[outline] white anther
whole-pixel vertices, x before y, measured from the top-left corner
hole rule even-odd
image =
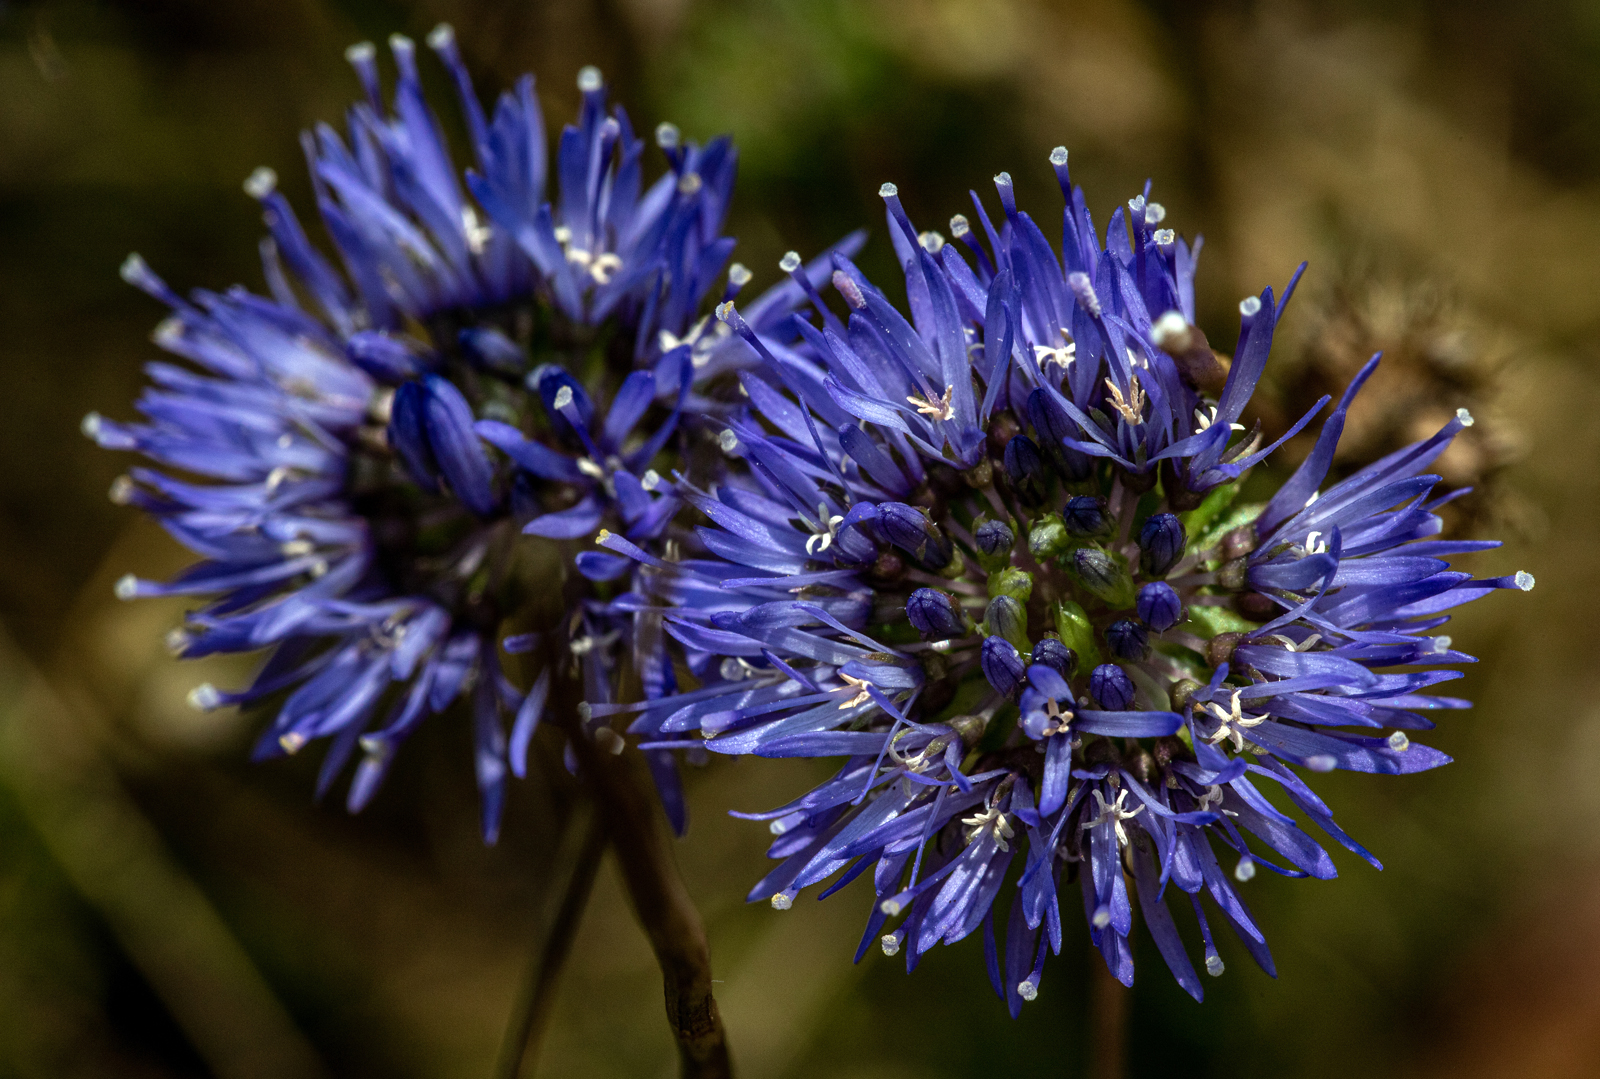
[[[1063,345],[1056,347],[1037,345],[1033,346],[1037,363],[1042,367],[1053,364],[1058,365],[1067,371],[1075,358],[1076,348],[1075,343],[1063,328],[1062,332],[1067,339]]]
[[[920,246],[930,254],[938,254],[945,243],[944,237],[939,232],[931,230],[919,234],[918,241]]]
[[[603,84],[603,76],[597,66],[587,65],[580,69],[577,76],[577,87],[581,92],[588,93],[599,90]]]
[[[994,176],[994,183],[1000,187],[1008,187],[1012,186],[1012,179],[1009,172],[1002,171]]]
[[[460,212],[463,234],[470,252],[475,255],[481,255],[493,233],[492,228],[480,220],[475,211],[470,205],[463,204]]]
[[[949,225],[951,233],[954,237],[959,238],[966,236],[970,231],[970,225],[967,218],[963,215],[957,214],[950,219]]]
[[[1153,242],[1159,246],[1167,246],[1173,244],[1176,238],[1175,230],[1170,229],[1159,229],[1154,232],[1152,236]]]
[[[132,479],[124,474],[114,479],[108,492],[109,501],[118,505],[127,505],[132,501],[136,488]]]
[[[1201,796],[1198,800],[1198,812],[1215,812],[1229,816],[1237,816],[1236,812],[1221,808],[1225,796],[1221,785],[1210,785],[1203,791]]]
[[[1057,167],[1065,166],[1068,162],[1069,155],[1068,150],[1065,146],[1057,146],[1050,151],[1049,160],[1051,165]]]
[[[729,283],[736,287],[742,287],[752,279],[753,273],[741,263],[735,262],[728,268],[728,277]]]
[[[1109,377],[1104,380],[1111,396],[1110,406],[1128,422],[1135,425],[1144,423],[1143,412],[1147,400],[1136,376],[1130,376],[1130,390],[1126,397]]]
[[[176,316],[169,316],[160,322],[152,333],[152,340],[159,346],[169,350],[183,339],[185,328],[183,321]]]
[[[840,688],[853,688],[857,691],[855,695],[839,703],[838,710],[846,710],[866,703],[871,700],[870,688],[873,684],[866,680],[840,673],[839,677],[848,685]]]
[[[739,439],[732,429],[724,429],[718,436],[718,443],[721,450],[726,454],[733,454],[736,449],[739,445]]]
[[[310,541],[303,539],[294,539],[280,545],[280,552],[287,557],[299,557],[311,553],[314,549],[314,544]]]
[[[884,182],[880,187],[878,194],[882,198],[887,199],[897,196],[898,192],[897,185],[891,182]]]
[[[1303,759],[1304,766],[1315,773],[1325,773],[1330,772],[1338,766],[1338,758],[1330,754],[1315,754]]]
[[[1079,826],[1081,831],[1107,823],[1112,823],[1119,846],[1126,847],[1129,842],[1126,831],[1122,825],[1122,821],[1134,818],[1144,811],[1146,807],[1142,803],[1130,812],[1124,804],[1128,794],[1127,788],[1119,790],[1114,800],[1108,802],[1097,787],[1091,792],[1097,804],[1097,816],[1092,820],[1087,820]]]
[[[260,199],[264,198],[275,190],[278,179],[276,172],[269,167],[261,166],[252,171],[243,184],[243,188],[246,194],[255,199]]]
[[[570,386],[563,385],[558,389],[553,402],[554,408],[559,411],[564,409],[573,404],[574,398],[574,392]]]
[[[330,568],[329,563],[325,560],[321,559],[317,559],[308,566],[306,571],[313,580],[319,579],[327,574]]]
[[[973,816],[963,819],[962,823],[968,827],[966,841],[969,845],[979,839],[987,831],[992,833],[1000,851],[1009,851],[1008,841],[1015,835],[1014,831],[1005,814],[996,807],[991,807]]]
[[[353,64],[364,63],[370,61],[375,57],[376,49],[373,43],[369,41],[363,41],[352,44],[345,49],[344,56],[347,61]]]
[[[1514,581],[1517,588],[1525,592],[1533,590],[1535,586],[1535,579],[1533,575],[1524,571],[1519,571],[1515,574]]]
[[[1161,203],[1151,202],[1146,205],[1144,215],[1144,219],[1147,224],[1153,225],[1158,224],[1163,221],[1166,215],[1166,209]]]
[[[149,273],[149,268],[142,256],[137,253],[130,253],[124,260],[119,269],[119,274],[124,281],[130,284],[137,284],[139,280]]]
[[[436,50],[441,50],[449,47],[455,40],[455,33],[452,26],[448,23],[441,22],[430,31],[425,40],[430,47]]]
[[[116,581],[113,590],[117,599],[126,601],[135,598],[138,592],[138,578],[132,574],[125,574]]]
[[[1196,424],[1196,433],[1206,431],[1216,422],[1218,409],[1217,405],[1212,405],[1206,411],[1198,408],[1194,411],[1194,417]],[[1246,429],[1243,424],[1234,422],[1229,425],[1231,430],[1242,431]]]
[[[1241,315],[1247,318],[1255,316],[1261,309],[1261,301],[1259,297],[1255,296],[1249,296],[1240,301],[1239,308]]]
[[[1238,862],[1233,875],[1238,882],[1247,882],[1255,877],[1256,871],[1254,860],[1247,855]]]
[[[1205,705],[1204,709],[1209,710],[1219,723],[1218,730],[1207,738],[1208,742],[1215,745],[1226,739],[1232,740],[1236,752],[1243,752],[1243,730],[1257,726],[1265,720],[1265,715],[1259,716],[1244,715],[1241,711],[1239,689],[1232,693],[1229,709],[1225,710],[1219,705],[1213,702]]]
[[[1308,533],[1303,549],[1306,555],[1312,555],[1325,553],[1327,549],[1327,542],[1322,539],[1323,533],[1315,530]]]
[[[597,729],[594,734],[594,741],[601,749],[614,756],[622,753],[625,747],[625,739],[617,732],[610,727],[602,726]]]
[[[1037,998],[1038,991],[1038,987],[1030,980],[1024,979],[1017,984],[1017,994],[1025,1001],[1030,1002]]]
[[[1096,929],[1102,929],[1109,925],[1112,919],[1111,911],[1108,906],[1102,905],[1096,909],[1091,917],[1091,925]]]
[[[684,172],[677,182],[677,190],[680,195],[687,196],[692,196],[701,190],[703,183],[702,178],[698,172]]]
[[[621,258],[615,254],[607,252],[602,254],[595,258],[589,268],[590,274],[598,284],[603,285],[608,284],[617,270],[621,269],[623,262]]]
[[[778,836],[785,834],[789,828],[782,818],[769,821],[769,833]]]
[[[645,472],[640,480],[641,487],[645,490],[653,492],[658,488],[661,482],[661,477],[655,470],[651,469]]]
[[[785,273],[792,273],[800,268],[802,264],[801,256],[796,251],[790,250],[782,258],[779,263],[780,270]]]
[[[884,954],[891,957],[898,953],[906,932],[902,929],[882,935],[880,939],[880,945]]]
[[[1205,963],[1205,967],[1208,974],[1213,977],[1219,977],[1224,973],[1225,967],[1224,963],[1218,954],[1212,953],[1206,956]]]
[[[290,433],[284,432],[276,441],[276,445],[282,449],[289,449],[293,444],[293,437]]]
[[[828,515],[826,503],[818,503],[818,517],[813,533],[806,541],[805,548],[808,555],[813,556],[829,548],[837,534],[838,525],[844,520],[842,515]]]
[[[1463,427],[1470,427],[1474,425],[1475,421],[1473,416],[1465,407],[1457,409],[1456,416]]]
[[[220,707],[222,701],[220,692],[210,683],[202,683],[193,687],[186,696],[186,702],[193,709],[200,712],[208,712]]]
[[[1431,638],[1430,650],[1435,653],[1445,653],[1449,651],[1453,642],[1453,638],[1448,635],[1439,635]]]
[[[949,421],[955,416],[952,403],[954,386],[948,384],[942,397],[936,399],[917,395],[907,396],[906,401],[914,406],[918,413],[939,421]]]
[[[80,423],[80,431],[85,437],[98,442],[102,428],[103,418],[99,413],[92,411],[84,415]]]
[[[280,745],[288,755],[294,755],[307,744],[308,740],[306,736],[298,732],[290,732],[281,736],[278,740]]]
[[[175,656],[181,656],[193,640],[193,634],[181,627],[174,627],[165,634],[163,642],[169,653]]]
[[[783,892],[778,892],[771,897],[770,902],[773,909],[779,911],[785,911],[792,908],[794,895]]]
[[[1136,222],[1142,219],[1146,206],[1146,200],[1142,194],[1136,196],[1128,201],[1127,205],[1131,213],[1133,222]]]
[[[1408,736],[1402,731],[1397,730],[1388,737],[1387,742],[1390,749],[1396,752],[1402,752],[1409,748],[1410,744]]]
[[[675,149],[679,144],[681,137],[680,129],[673,123],[664,121],[658,124],[655,130],[655,137],[657,146],[665,150]]]
[[[571,242],[572,234],[570,227],[562,225],[557,227],[553,230],[553,234],[558,243],[564,246]]]

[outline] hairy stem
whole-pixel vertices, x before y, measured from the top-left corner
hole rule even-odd
[[[562,721],[584,776],[591,781],[633,909],[653,948],[663,976],[666,1013],[678,1047],[683,1079],[724,1079],[733,1075],[724,1031],[712,990],[709,949],[703,923],[677,870],[670,833],[642,752],[629,744],[615,754],[590,737],[579,720],[570,714]]]
[[[592,808],[587,811],[587,820],[572,831],[583,831],[582,845],[575,857],[560,904],[550,922],[538,954],[530,965],[508,1024],[495,1071],[496,1079],[516,1079],[526,1068],[532,1071],[562,971],[571,949],[578,925],[588,901],[608,839],[604,817]]]

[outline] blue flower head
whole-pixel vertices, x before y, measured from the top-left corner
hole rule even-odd
[[[1463,411],[1436,435],[1330,484],[1327,477],[1347,413],[1375,357],[1324,420],[1314,450],[1265,503],[1245,500],[1246,474],[1329,404],[1327,398],[1271,445],[1241,422],[1294,284],[1244,299],[1236,354],[1219,356],[1194,324],[1195,244],[1176,236],[1147,187],[1098,231],[1060,148],[1050,155],[1067,202],[1059,250],[1016,203],[1008,174],[996,176],[1000,216],[973,194],[973,218],[952,218],[952,239],[913,227],[891,183],[881,190],[906,287],[906,314],[839,252],[832,257],[835,301],[808,293],[813,312],[792,322],[800,341],[780,342],[724,302],[717,314],[761,360],[738,374],[745,406],[725,416],[723,468],[702,486],[674,480],[699,521],[670,560],[650,556],[609,532],[599,542],[640,565],[634,605],[653,608],[698,687],[676,697],[620,706],[649,745],[735,755],[840,757],[836,776],[787,805],[749,816],[770,822],[776,866],[750,893],[782,909],[813,884],[831,892],[869,871],[876,895],[857,959],[876,941],[913,967],[928,948],[983,931],[993,986],[1014,1012],[1039,992],[1046,955],[1061,950],[1065,892],[1079,890],[1090,935],[1115,977],[1131,984],[1134,893],[1159,952],[1181,985],[1199,999],[1196,947],[1209,974],[1222,974],[1212,928],[1224,923],[1271,973],[1265,937],[1242,897],[1259,866],[1287,876],[1333,877],[1328,853],[1280,804],[1292,805],[1324,835],[1377,865],[1309,788],[1304,775],[1337,768],[1394,775],[1434,768],[1449,759],[1410,738],[1465,701],[1430,692],[1472,660],[1435,631],[1453,608],[1499,589],[1531,589],[1531,575],[1477,581],[1447,561],[1496,544],[1442,539],[1432,462],[1472,418]]]
[[[270,649],[256,681],[235,692],[200,685],[190,697],[199,708],[275,703],[256,755],[270,758],[327,739],[319,795],[356,759],[347,801],[354,811],[372,798],[399,746],[423,719],[462,700],[472,722],[485,837],[495,839],[509,776],[525,774],[529,741],[546,707],[608,700],[622,663],[632,661],[652,695],[675,689],[667,657],[600,593],[625,590],[633,561],[586,550],[564,584],[559,552],[530,570],[528,533],[556,541],[591,535],[602,525],[656,548],[682,500],[653,468],[675,436],[695,383],[752,361],[743,343],[706,329],[710,301],[732,299],[751,274],[727,263],[734,241],[721,235],[737,158],[726,138],[699,147],[665,124],[656,133],[666,167],[651,181],[644,146],[592,67],[579,74],[582,107],[550,158],[531,75],[484,112],[446,25],[427,38],[455,83],[472,162],[462,176],[420,85],[414,43],[398,35],[389,41],[399,78],[386,104],[371,44],[347,51],[366,96],[349,110],[344,133],[322,124],[303,141],[331,257],[314,244],[266,168],[244,185],[264,210],[263,265],[271,299],[238,289],[179,296],[134,255],[122,275],[171,309],[154,340],[182,363],[154,362],[133,424],[90,415],[84,430],[104,447],[138,452],[150,461],[116,482],[113,499],[142,508],[203,560],[165,584],[124,577],[119,596],[210,596],[171,637],[179,656]],[[553,587],[566,611],[560,623],[506,639],[506,650],[530,653],[533,688],[520,690],[502,668],[502,626]],[[772,333],[805,291],[793,279],[755,302]],[[684,820],[669,755],[656,755],[657,777],[678,825]]]

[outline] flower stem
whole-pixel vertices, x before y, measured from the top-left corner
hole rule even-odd
[[[576,716],[568,713],[562,721],[583,775],[593,784],[593,791],[606,826],[632,907],[650,942],[662,972],[667,1017],[677,1043],[683,1079],[726,1079],[733,1074],[723,1027],[713,995],[708,945],[704,927],[676,867],[671,836],[642,752],[629,744],[615,754],[592,739]]]
[[[1123,1079],[1127,1072],[1126,1051],[1127,1044],[1128,1014],[1131,992],[1111,974],[1098,951],[1091,949],[1088,956],[1091,967],[1089,1016],[1090,1062],[1088,1073],[1091,1079]]]
[[[507,1027],[495,1071],[496,1079],[516,1079],[525,1068],[531,1070],[534,1065],[562,971],[571,949],[579,922],[586,907],[608,838],[603,816],[590,807],[581,826],[583,833],[582,846],[575,856],[563,895],[537,955],[530,965]],[[580,808],[575,811],[580,815],[586,812]]]

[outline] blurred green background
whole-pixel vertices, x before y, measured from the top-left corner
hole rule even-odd
[[[1540,587],[1478,603],[1455,624],[1457,646],[1484,657],[1460,686],[1478,708],[1449,716],[1431,740],[1459,763],[1417,778],[1327,775],[1317,785],[1345,825],[1390,866],[1381,874],[1337,851],[1342,878],[1320,884],[1259,876],[1248,890],[1279,961],[1275,983],[1223,944],[1228,970],[1193,1004],[1143,943],[1131,1003],[1131,1075],[1576,1077],[1600,1074],[1600,720],[1594,640],[1600,433],[1600,5],[1571,0],[1292,3],[986,0],[555,0],[548,2],[329,0],[0,3],[0,873],[0,1076],[487,1076],[560,860],[551,826],[571,794],[558,765],[517,788],[499,849],[479,846],[465,733],[435,721],[410,745],[385,792],[361,819],[310,802],[314,759],[248,766],[249,718],[187,709],[189,686],[245,678],[249,662],[175,664],[161,646],[179,606],[111,599],[116,576],[169,574],[185,558],[161,533],[104,497],[126,460],[93,448],[76,429],[88,409],[127,418],[160,309],[117,279],[118,261],[136,249],[176,286],[258,285],[258,214],[239,182],[266,163],[308,214],[296,133],[339,115],[358,90],[340,55],[349,42],[453,22],[485,95],[534,69],[551,123],[571,115],[578,67],[598,63],[642,127],[673,118],[690,136],[736,135],[742,166],[732,227],[761,284],[788,247],[810,254],[860,222],[875,226],[864,264],[882,282],[893,275],[876,189],[894,179],[920,228],[939,225],[1003,167],[1043,220],[1060,205],[1045,155],[1062,142],[1100,220],[1152,175],[1173,226],[1208,238],[1200,279],[1202,322],[1226,349],[1236,300],[1311,260],[1258,405],[1270,428],[1381,347],[1392,356],[1351,423],[1351,451],[1370,456],[1465,404],[1480,422],[1443,465],[1450,483],[1480,483],[1453,523],[1509,544],[1468,567],[1482,574],[1531,570]],[[750,762],[692,775],[693,825],[680,861],[707,920],[731,1044],[746,1077],[1085,1075],[1089,957],[1076,919],[1036,1001],[1013,1023],[986,987],[979,941],[932,953],[913,977],[879,954],[850,966],[868,901],[861,889],[782,913],[741,901],[762,870],[766,831],[722,811],[772,806],[807,785],[805,766]],[[669,1076],[674,1064],[652,961],[607,863],[584,918],[540,1063],[540,1075]],[[426,67],[441,113],[454,114],[432,61]]]

